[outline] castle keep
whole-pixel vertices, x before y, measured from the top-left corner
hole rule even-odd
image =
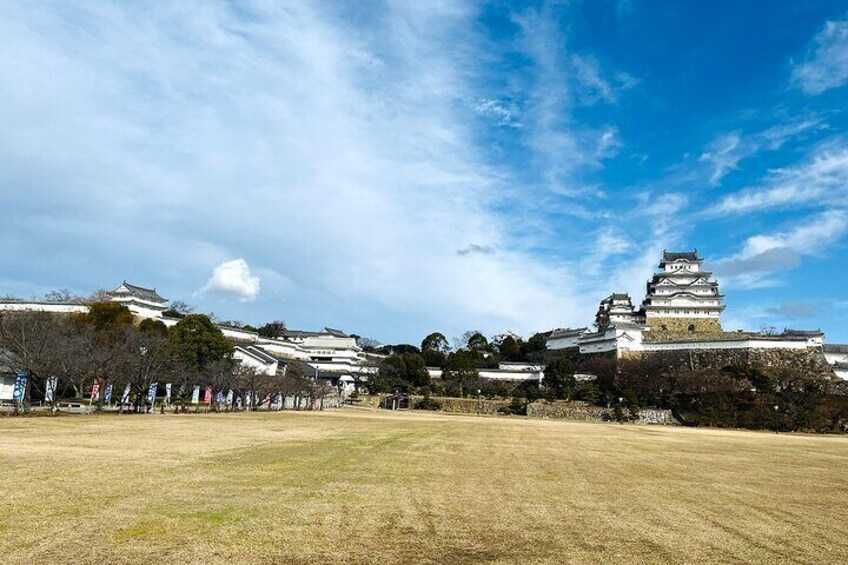
[[[711,279],[713,273],[702,270],[703,261],[696,250],[692,252],[664,252],[658,267],[660,269],[647,284],[646,296],[642,304],[645,320],[645,326],[650,329],[649,336],[654,339],[699,336],[717,336],[723,334],[719,319],[724,307],[718,288],[718,283]]]
[[[637,310],[628,294],[614,293],[601,300],[595,319],[595,331],[585,328],[553,330],[547,340],[548,350],[576,349],[582,354],[609,354],[618,358],[663,352],[667,356],[684,355],[690,365],[704,368],[716,364],[748,363],[776,367],[792,367],[811,372],[834,376],[834,370],[823,352],[823,334],[820,330],[803,331],[786,329],[780,336],[749,332],[725,332],[721,326],[720,317],[725,308],[722,295],[712,273],[703,269],[703,260],[696,251],[664,252],[657,269],[647,284],[645,297]]]

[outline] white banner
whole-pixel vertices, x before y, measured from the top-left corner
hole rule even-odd
[[[51,405],[54,401],[57,384],[57,377],[53,376],[46,379],[45,394],[45,402]]]
[[[170,405],[171,399],[171,397],[172,383],[166,383],[165,388],[166,388],[165,403],[166,405]]]
[[[112,384],[111,382],[107,384],[104,394],[104,403],[108,405],[110,403],[112,395],[113,387],[113,382]]]
[[[226,404],[230,407],[233,403],[233,398],[234,394],[232,390],[229,390],[227,395],[226,398]]]
[[[200,386],[195,386],[192,393],[191,402],[193,404],[199,404]]]
[[[121,404],[124,405],[129,404],[131,388],[131,384],[127,384],[123,392],[121,399]]]
[[[155,382],[150,385],[148,392],[148,402],[152,405],[154,405],[158,386],[158,382]]]

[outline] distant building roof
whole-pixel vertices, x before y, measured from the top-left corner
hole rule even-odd
[[[841,353],[848,354],[848,344],[823,344],[822,348],[824,353]]]
[[[346,333],[341,330],[336,329],[327,327],[324,328],[324,333],[328,333],[334,336],[334,337],[347,338],[349,337]]]
[[[553,339],[565,337],[571,337],[578,336],[589,331],[587,327],[583,327],[581,328],[558,328],[553,330],[549,335],[549,339]]]
[[[249,351],[255,356],[261,359],[267,363],[273,363],[278,362],[277,358],[267,353],[259,348],[253,346],[249,346],[245,348],[243,348]]]
[[[130,284],[123,280],[123,283],[109,294],[116,295],[128,294],[137,298],[153,302],[166,303],[168,301],[157,293],[155,288],[146,288]]]
[[[824,335],[822,331],[818,329],[816,330],[802,330],[788,329],[788,328],[784,330],[783,335],[788,336],[811,337],[820,337]]]

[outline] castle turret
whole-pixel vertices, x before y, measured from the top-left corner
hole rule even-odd
[[[625,323],[636,324],[641,322],[640,312],[636,312],[629,295],[625,293],[614,293],[604,299],[600,302],[595,321],[595,326],[600,330],[612,325]]]

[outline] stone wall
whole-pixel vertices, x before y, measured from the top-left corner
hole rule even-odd
[[[497,414],[499,409],[506,407],[510,404],[510,400],[499,400],[481,399],[479,401],[475,398],[432,397],[442,405],[441,411],[446,413],[483,414]],[[416,396],[413,401],[419,399]]]
[[[718,370],[731,365],[754,366],[765,368],[797,370],[805,374],[828,378],[834,377],[833,371],[820,349],[811,347],[804,349],[762,349],[758,348],[742,349],[698,349],[652,352],[628,352],[626,358],[660,358],[665,366],[672,367],[687,368],[691,370],[712,369]]]
[[[551,419],[560,419],[580,421],[608,421],[614,419],[614,409],[596,406],[577,401],[568,402],[560,401],[556,402],[535,402],[527,405],[527,416],[532,418]],[[639,410],[639,418],[632,423],[648,425],[676,425],[677,423],[670,410],[651,408],[644,408]],[[629,415],[629,411],[625,409],[624,413]]]
[[[715,337],[724,334],[718,319],[712,318],[680,318],[647,316],[646,325],[651,329],[643,334],[643,341],[658,341],[680,339],[691,339]]]

